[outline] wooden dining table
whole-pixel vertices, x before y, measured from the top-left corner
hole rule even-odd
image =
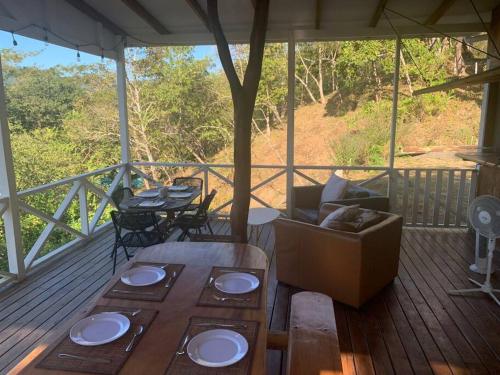
[[[157,315],[121,369],[120,374],[164,374],[175,355],[191,317],[196,316],[240,320],[259,321],[258,333],[254,345],[252,364],[250,374],[265,374],[267,332],[266,317],[268,258],[260,248],[246,244],[220,243],[173,242],[160,244],[139,250],[134,258],[122,266],[97,297],[75,318],[60,325],[48,343],[41,344],[23,359],[10,373],[15,374],[70,374],[70,372],[44,369],[35,366],[67,335],[71,326],[99,305],[128,308],[155,309],[159,311]],[[261,288],[259,308],[253,309],[230,307],[218,307],[198,306],[197,302],[201,292],[205,286],[213,266],[262,269],[264,273]],[[178,264],[184,264],[185,266],[166,297],[162,302],[156,302],[122,299],[105,298],[104,294],[119,280],[120,274],[139,261]],[[224,373],[221,368],[220,374]]]

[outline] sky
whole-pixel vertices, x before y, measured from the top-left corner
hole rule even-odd
[[[48,68],[57,65],[69,65],[77,63],[76,50],[45,43],[34,39],[24,37],[19,35],[15,35],[17,46],[13,45],[12,35],[4,31],[0,31],[0,50],[6,48],[12,48],[16,51],[23,52],[40,52],[35,56],[31,56],[26,58],[21,65],[28,66],[36,65],[42,68]],[[195,57],[198,58],[211,57],[218,67],[220,64],[215,46],[197,46],[194,51]],[[91,64],[100,62],[102,58],[84,52],[80,52],[80,64]]]

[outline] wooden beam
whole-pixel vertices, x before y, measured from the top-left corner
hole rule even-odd
[[[168,34],[170,33],[166,27],[156,18],[142,5],[136,0],[122,0],[123,3],[137,15],[141,18],[158,33],[162,35]]]
[[[82,0],[64,0],[73,7],[93,20],[102,24],[101,25],[113,33],[113,34],[127,36],[128,34],[120,27],[103,15],[97,11],[92,7]]]
[[[211,31],[210,23],[208,17],[206,13],[197,0],[185,0],[188,5],[190,6],[193,11],[203,23],[207,29],[207,30]]]
[[[369,24],[369,27],[376,27],[384,10],[388,0],[379,0],[379,2],[375,11],[373,14]]]
[[[436,24],[439,20],[448,10],[455,2],[457,0],[443,0],[438,7],[434,11],[427,19],[425,22],[426,25],[432,25]]]
[[[418,95],[440,91],[445,91],[450,90],[456,88],[464,87],[472,85],[496,82],[500,81],[500,65],[499,67],[492,69],[473,75],[459,79],[455,79],[445,83],[437,85],[414,91],[413,95]]]
[[[267,349],[276,350],[287,350],[288,346],[288,341],[289,339],[288,332],[284,331],[279,331],[271,330],[268,332],[267,339]]]
[[[315,13],[315,29],[318,30],[320,29],[321,24],[322,6],[322,0],[316,0]]]

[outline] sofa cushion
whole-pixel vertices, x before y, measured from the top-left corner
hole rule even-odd
[[[331,213],[326,217],[320,225],[321,227],[348,232],[359,232],[379,223],[384,220],[384,216],[374,210],[355,210],[360,207],[356,205],[357,206],[348,206],[344,209],[352,208],[346,212],[341,212],[340,215],[333,215],[340,210],[345,210],[342,208]]]
[[[320,207],[324,203],[328,202],[332,202],[343,198],[348,186],[348,181],[334,174],[333,173],[327,182],[324,187],[321,196],[320,203]]]
[[[297,208],[295,208],[293,212],[293,218],[299,221],[300,221],[312,224],[317,224],[318,219],[319,215],[319,210],[315,209]]]
[[[366,198],[370,197],[370,193],[367,191],[363,191],[348,189],[346,193],[345,194],[344,199],[364,198]]]
[[[380,222],[384,220],[384,216],[374,210],[365,210],[360,213],[360,214],[356,219],[355,221],[357,225],[358,230],[356,231],[361,231],[379,223]]]
[[[338,209],[332,212],[326,216],[324,220],[320,223],[320,227],[340,230],[342,229],[338,229],[339,225],[338,222],[343,223],[352,222],[358,217],[359,213],[359,205],[355,205],[351,206],[345,206]]]

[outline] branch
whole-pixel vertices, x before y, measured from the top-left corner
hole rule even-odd
[[[228,79],[233,94],[237,93],[241,90],[242,86],[235,70],[227,40],[221,26],[218,10],[217,0],[207,0],[207,7],[210,26],[216,41],[218,51],[222,65]]]
[[[257,0],[255,8],[252,31],[250,38],[250,50],[248,63],[243,83],[244,88],[250,92],[256,94],[260,79],[261,73],[267,27],[269,8],[269,0]]]

